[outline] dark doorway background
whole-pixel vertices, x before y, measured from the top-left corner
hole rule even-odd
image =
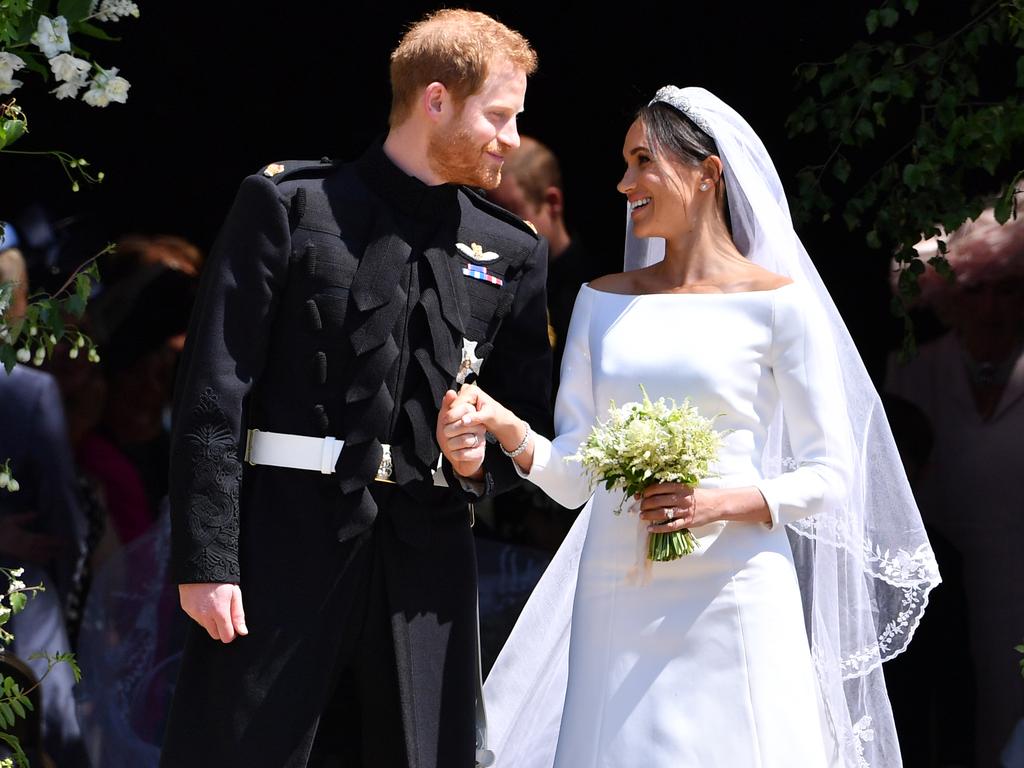
[[[80,102],[56,102],[30,74],[18,100],[28,110],[31,132],[18,149],[61,148],[86,157],[107,176],[103,184],[72,193],[56,161],[0,156],[0,217],[17,220],[28,204],[39,203],[74,235],[61,258],[66,266],[87,257],[97,246],[130,232],[181,234],[208,251],[242,176],[280,159],[352,158],[385,129],[390,96],[387,76],[388,56],[405,26],[438,5],[412,2],[169,3],[143,0],[141,19],[121,21],[113,30],[123,35],[122,42],[89,46],[103,65],[119,67],[132,84],[128,103],[97,110]],[[793,70],[801,62],[830,60],[865,33],[864,16],[871,3],[849,2],[614,4],[609,11],[585,2],[520,3],[473,2],[466,5],[493,15],[527,35],[540,55],[540,70],[530,83],[521,129],[550,145],[562,159],[569,220],[605,272],[619,269],[625,209],[615,186],[622,171],[621,142],[633,111],[663,83],[704,85],[746,115],[772,153],[785,184],[791,189],[796,169],[823,158],[828,149],[786,139],[784,119],[798,101]],[[860,234],[811,228],[801,233],[876,378],[897,335],[887,309],[886,257],[865,248]]]

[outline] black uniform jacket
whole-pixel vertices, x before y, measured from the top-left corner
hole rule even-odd
[[[171,459],[172,563],[176,582],[240,582],[250,635],[226,647],[192,633],[181,675],[197,723],[212,717],[219,732],[193,736],[211,765],[220,754],[241,758],[230,741],[243,740],[260,765],[285,764],[289,759],[275,756],[283,718],[292,720],[323,704],[319,682],[327,677],[338,628],[327,615],[330,592],[343,580],[347,545],[375,526],[386,524],[403,551],[387,555],[403,561],[387,575],[409,750],[432,753],[438,725],[442,704],[417,690],[445,687],[445,710],[472,714],[472,671],[461,648],[453,667],[451,642],[463,637],[475,610],[475,576],[467,504],[473,498],[444,465],[448,488],[435,485],[431,476],[440,454],[433,434],[441,397],[455,382],[467,338],[483,360],[479,383],[543,433],[549,423],[550,352],[545,321],[546,243],[521,221],[465,186],[426,186],[392,165],[378,144],[354,163],[284,163],[245,179],[205,270],[178,379]],[[243,454],[249,428],[346,440],[334,474],[245,464]],[[511,461],[490,444],[485,462],[484,494],[499,492],[519,481]],[[383,442],[391,445],[396,486],[374,482]]]

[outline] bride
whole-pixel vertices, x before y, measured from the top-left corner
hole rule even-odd
[[[794,231],[779,178],[759,138],[736,112],[704,89],[665,87],[638,114],[624,141],[625,173],[618,187],[628,206],[626,272],[600,278],[580,289],[569,330],[555,410],[556,437],[549,442],[477,386],[446,394],[437,428],[443,448],[456,459],[489,432],[525,477],[568,508],[590,501],[533,594],[484,686],[497,768],[606,768],[899,766],[902,762],[879,664],[906,648],[939,575],[875,391],[839,315]],[[653,485],[634,504],[635,514],[615,516],[619,494],[594,485],[578,464],[566,461],[611,403],[638,399],[641,384],[652,397],[688,399],[726,431],[713,476],[694,488],[676,484]],[[643,563],[647,533],[690,528],[701,545],[696,553],[668,563]]]

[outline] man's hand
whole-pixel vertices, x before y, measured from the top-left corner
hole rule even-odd
[[[233,584],[201,583],[179,584],[179,592],[182,609],[194,620],[204,628],[214,640],[230,643],[235,639],[236,635],[245,636],[248,632],[245,622],[240,586]]]
[[[478,389],[471,385],[464,385],[459,393],[449,389],[444,395],[439,413],[435,435],[440,449],[457,474],[470,479],[480,479],[482,475],[482,466],[486,450],[485,427],[480,422],[468,423],[470,414],[475,414]]]
[[[67,541],[62,538],[30,531],[26,528],[37,516],[35,512],[0,515],[0,551],[19,560],[41,565],[47,565],[67,548]]]

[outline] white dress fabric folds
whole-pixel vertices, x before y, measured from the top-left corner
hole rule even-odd
[[[485,685],[492,741],[498,768],[569,768],[791,766],[813,767],[838,764],[811,658],[792,550],[783,524],[814,513],[847,488],[844,467],[848,465],[845,418],[836,419],[839,372],[827,347],[831,343],[802,287],[794,283],[769,291],[727,294],[664,294],[628,296],[581,288],[568,336],[553,444],[539,437],[529,479],[558,501],[572,507],[588,499],[594,488],[577,463],[565,461],[611,404],[640,399],[640,383],[652,398],[689,399],[705,416],[719,414],[715,428],[728,431],[707,487],[757,486],[763,492],[777,524],[719,523],[694,530],[702,549],[672,563],[653,563],[648,580],[632,579],[645,535],[636,514],[615,515],[622,493],[598,489],[538,587]],[[759,468],[769,425],[780,402],[785,404],[796,467],[774,479],[762,478]]]
[[[716,524],[697,531],[702,552],[676,563],[652,565],[650,584],[631,586],[627,578],[643,541],[635,518],[611,514],[619,499],[599,489],[544,575],[484,686],[498,768],[674,766],[847,766],[851,768],[899,768],[903,763],[880,664],[906,649],[940,575],[875,388],[847,329],[792,225],[782,184],[764,145],[743,117],[704,88],[665,86],[655,95],[713,138],[723,163],[733,242],[748,260],[795,283],[762,293],[623,296],[582,288],[567,338],[553,444],[538,438],[530,479],[563,504],[574,507],[592,494],[578,466],[564,464],[611,399],[636,400],[642,383],[651,396],[689,397],[706,415],[722,413],[717,427],[733,430],[723,446],[718,476],[704,485],[759,487],[769,505],[773,526]],[[643,268],[664,258],[664,240],[635,238],[627,216],[625,269]],[[808,668],[816,683],[806,688]]]

